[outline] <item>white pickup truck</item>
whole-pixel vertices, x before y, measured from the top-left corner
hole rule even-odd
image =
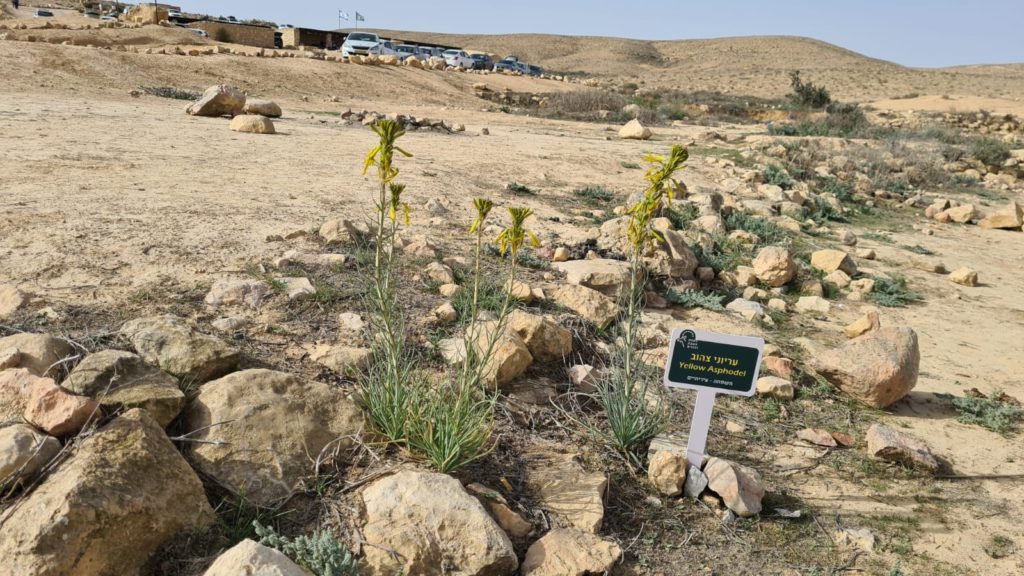
[[[398,54],[392,42],[387,40],[381,40],[377,34],[360,32],[350,32],[341,47],[343,57],[347,58],[353,55],[376,55],[381,56]]]

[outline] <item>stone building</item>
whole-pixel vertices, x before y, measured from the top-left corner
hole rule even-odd
[[[274,48],[275,30],[267,26],[225,22],[209,20],[193,22],[190,27],[205,30],[208,34],[210,39],[215,41],[268,48]]]

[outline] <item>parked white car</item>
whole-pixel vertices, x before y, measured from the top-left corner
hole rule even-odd
[[[343,57],[347,58],[353,55],[368,55],[372,54],[381,56],[388,55],[398,55],[393,44],[389,41],[380,39],[377,34],[360,32],[353,32],[348,34],[341,48]]]
[[[466,69],[472,69],[474,65],[473,59],[463,50],[450,49],[444,51],[443,55],[446,65],[448,66]]]

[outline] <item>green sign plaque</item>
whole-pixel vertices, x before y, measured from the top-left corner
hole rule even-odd
[[[720,334],[689,329],[678,329],[673,332],[670,344],[669,358],[666,367],[664,381],[666,386],[696,389],[713,389],[716,393],[746,396],[753,396],[764,344],[763,339],[757,338]]]

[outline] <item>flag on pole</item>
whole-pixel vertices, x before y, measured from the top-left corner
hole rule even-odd
[[[343,19],[343,20],[347,21],[349,20],[349,16],[346,12],[342,11],[339,10],[339,18]]]
[[[365,17],[362,15],[357,11],[355,13],[355,21],[359,22],[360,21],[365,21]]]

